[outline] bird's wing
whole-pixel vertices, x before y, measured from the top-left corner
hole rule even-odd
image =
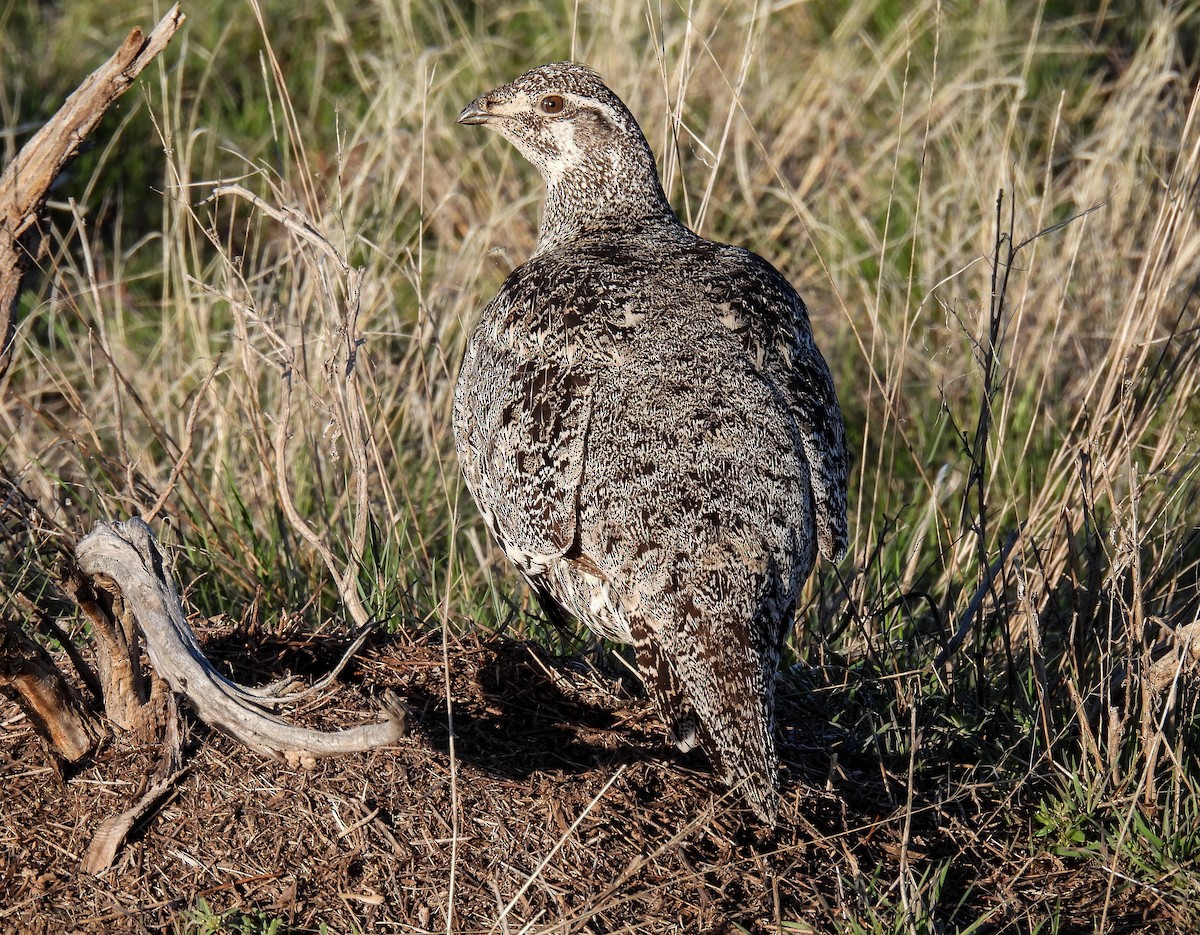
[[[591,411],[591,379],[586,370],[571,367],[569,361],[557,355],[536,353],[489,328],[481,328],[474,336],[466,354],[455,400],[455,438],[467,485],[505,552],[527,576],[542,574],[546,563],[568,551],[577,536],[578,490],[584,463],[586,437]]]
[[[848,543],[847,514],[848,456],[844,423],[830,369],[815,343],[806,305],[787,279],[767,261],[745,250],[741,253],[751,264],[747,272],[755,288],[747,290],[766,343],[765,368],[772,374],[787,401],[800,436],[803,453],[809,467],[818,549],[826,559],[836,562],[843,557]]]
[[[742,337],[747,357],[770,378],[787,405],[798,432],[800,445],[809,469],[817,542],[821,554],[831,561],[840,560],[847,546],[847,484],[848,462],[844,424],[830,370],[815,344],[805,304],[786,278],[765,259],[740,247],[712,244],[718,258],[702,287],[720,316],[719,321]]]
[[[789,363],[787,377],[788,397],[810,469],[810,481],[814,504],[818,547],[824,558],[836,562],[843,557],[848,543],[847,503],[848,456],[844,422],[829,367],[814,342],[805,305],[793,291],[794,298],[793,319],[795,323],[789,346]]]

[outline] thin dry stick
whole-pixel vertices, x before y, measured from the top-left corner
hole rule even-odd
[[[370,616],[362,604],[354,583],[355,567],[341,569],[331,550],[312,527],[300,514],[294,503],[287,479],[288,473],[286,444],[291,413],[292,373],[290,366],[284,376],[284,389],[281,405],[282,410],[278,419],[275,436],[275,465],[277,477],[277,489],[281,507],[290,524],[321,557],[337,585],[348,612],[358,626],[363,628],[371,626]]]
[[[109,337],[95,267],[92,245],[88,238],[86,221],[75,199],[69,197],[68,202],[72,217],[74,229],[78,235],[88,290],[96,313],[95,322],[95,335],[111,370],[117,387],[111,398],[113,410],[113,433],[119,462],[127,466],[127,489],[132,495],[135,489],[132,477],[133,462],[128,453],[125,414],[125,398],[121,390],[122,383],[113,360],[112,347]]]
[[[337,263],[344,273],[350,273],[352,269],[332,243],[314,226],[310,218],[298,210],[287,207],[277,207],[239,184],[222,184],[213,188],[209,197],[200,204],[206,204],[228,195],[239,197],[251,203],[257,210],[280,223],[290,231],[315,246]]]
[[[334,385],[344,386],[350,397],[348,401],[339,396],[340,407],[339,412],[347,437],[347,447],[354,474],[356,508],[352,527],[350,555],[355,570],[361,567],[366,549],[366,541],[369,528],[369,473],[367,453],[367,439],[371,434],[366,425],[366,403],[356,369],[358,336],[357,323],[360,307],[361,270],[353,269],[347,273],[346,321],[343,331],[346,347],[345,381]]]
[[[920,697],[919,690],[912,701],[910,711],[910,751],[908,767],[906,802],[904,812],[904,824],[901,840],[899,862],[899,878],[901,898],[909,931],[916,935],[917,930],[913,902],[919,901],[920,895],[912,879],[912,874],[909,862],[909,845],[911,840],[913,807],[915,787],[915,768],[917,752],[920,745],[920,733],[917,726],[917,718]]]
[[[181,474],[189,459],[193,448],[195,426],[200,404],[219,369],[219,360],[217,365],[212,368],[196,392],[187,417],[184,430],[184,443],[160,495],[150,509],[142,514],[142,518],[148,523],[152,522],[173,492]]]
[[[1020,538],[1022,529],[1018,528],[1011,532],[1003,546],[1000,554],[994,562],[986,567],[983,576],[964,611],[957,629],[942,651],[935,660],[935,666],[940,667],[957,651],[970,631],[987,595],[991,592],[993,583],[1000,574],[1008,560],[1010,553]]]
[[[545,868],[566,842],[574,833],[616,781],[621,777],[626,768],[623,763],[608,781],[598,792],[545,856],[505,907],[493,925],[491,931],[495,930],[505,919],[517,902],[537,879]]]
[[[291,413],[292,379],[294,375],[294,351],[287,349],[289,355],[285,369],[282,408],[275,434],[276,485],[284,513],[291,525],[317,552],[333,577],[347,611],[360,631],[354,647],[360,647],[374,625],[358,593],[357,579],[365,552],[369,523],[369,472],[366,452],[368,431],[365,427],[366,404],[357,375],[357,322],[360,309],[362,271],[349,265],[341,254],[304,214],[292,208],[276,207],[239,184],[215,186],[207,202],[227,195],[242,198],[332,259],[345,276],[346,293],[340,330],[345,354],[344,374],[338,379],[335,356],[326,362],[326,376],[331,386],[335,387],[333,413],[334,419],[345,438],[353,472],[356,509],[353,521],[347,564],[342,568],[333,553],[309,523],[302,518],[295,506],[288,481],[286,446]],[[337,669],[325,678],[336,677]]]

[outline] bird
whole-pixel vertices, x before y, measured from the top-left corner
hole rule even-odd
[[[468,341],[453,395],[454,442],[466,485],[492,535],[552,619],[576,618],[601,638],[632,645],[638,672],[665,725],[668,739],[684,752],[700,745],[719,774],[766,826],[776,827],[780,807],[774,734],[775,679],[801,591],[819,554],[838,563],[847,549],[847,459],[845,426],[830,369],[815,343],[806,306],[784,275],[755,252],[703,238],[680,221],[664,192],[653,151],[632,112],[592,68],[574,61],[545,64],[472,100],[456,120],[498,132],[542,174],[546,189],[536,247],[485,307]]]

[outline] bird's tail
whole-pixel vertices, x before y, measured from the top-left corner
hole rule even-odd
[[[751,646],[744,626],[721,629],[722,639],[715,645],[709,640],[691,638],[685,631],[669,641],[646,638],[644,628],[634,626],[635,647],[640,673],[676,743],[682,747],[688,728],[698,732],[700,743],[727,784],[738,791],[762,822],[773,829],[778,819],[779,800],[775,780],[777,759],[773,735],[773,668],[768,669],[760,653]]]

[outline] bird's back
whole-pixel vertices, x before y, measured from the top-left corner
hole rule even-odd
[[[796,541],[796,528],[813,526],[808,460],[796,415],[795,391],[788,379],[796,334],[809,328],[791,319],[786,282],[755,255],[704,240],[680,227],[678,231],[629,237],[598,235],[567,250],[539,255],[513,272],[480,319],[465,358],[456,394],[456,432],[468,483],[510,556],[524,569],[539,574],[547,559],[586,545],[624,564],[620,544],[637,530],[663,549],[693,550],[703,539],[737,535],[740,527],[754,528],[776,560],[806,577],[812,562],[811,548]],[[629,549],[646,551],[646,542],[629,542]]]

